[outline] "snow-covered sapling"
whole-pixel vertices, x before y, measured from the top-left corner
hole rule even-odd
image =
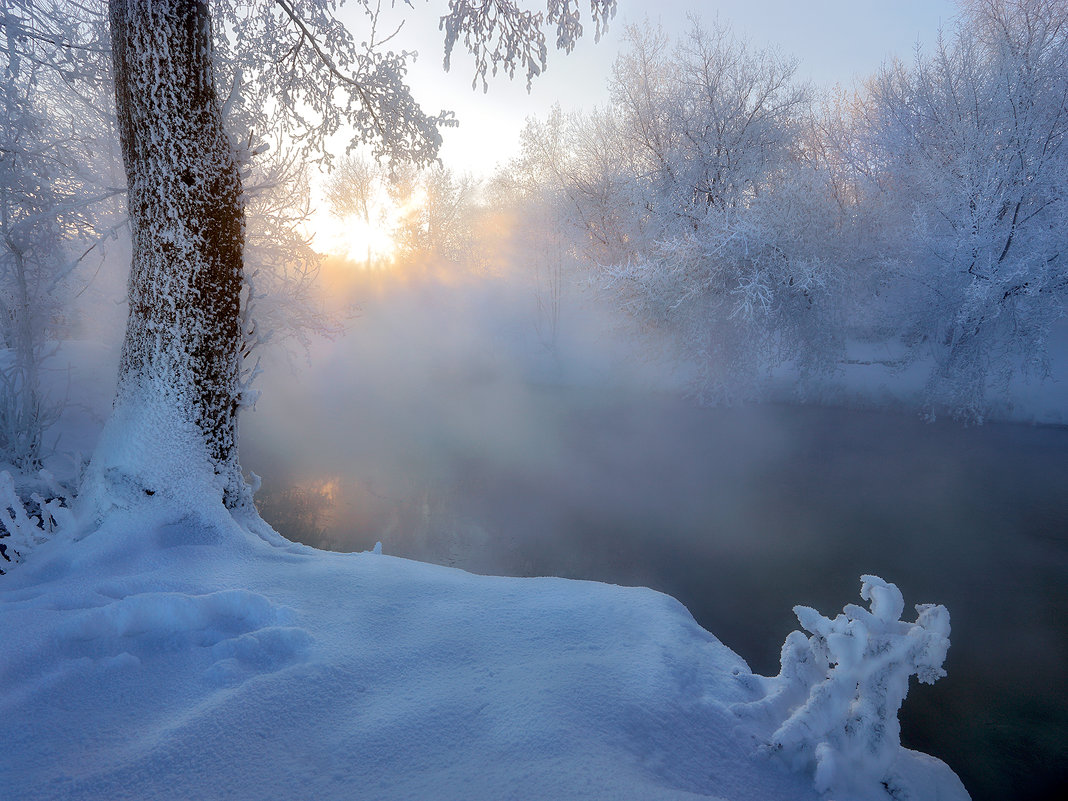
[[[820,792],[866,796],[896,786],[892,768],[901,748],[897,713],[907,693],[910,676],[915,675],[922,682],[931,683],[946,674],[942,667],[950,642],[950,616],[944,605],[917,604],[918,618],[912,623],[899,620],[905,604],[898,586],[871,575],[863,575],[861,597],[869,602],[870,610],[850,603],[832,620],[803,605],[793,609],[808,636],[796,631],[789,635],[782,649],[781,669],[770,694],[752,706],[749,717],[774,715],[773,724],[782,721],[767,740],[770,750],[783,756],[794,769],[814,771],[815,788]]]

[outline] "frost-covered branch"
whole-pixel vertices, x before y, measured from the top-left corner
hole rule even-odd
[[[445,34],[444,68],[449,70],[454,46],[461,41],[474,58],[475,70],[472,87],[476,87],[481,82],[484,91],[488,89],[488,76],[502,70],[510,78],[514,77],[517,66],[526,75],[528,90],[533,79],[544,71],[547,65],[547,49],[544,25],[556,26],[556,48],[570,53],[583,32],[578,0],[546,0],[546,11],[525,10],[516,0],[450,0],[449,12],[441,18],[440,28]],[[595,25],[595,36],[598,40],[616,9],[616,0],[590,0],[590,15]]]
[[[333,156],[326,145],[335,132],[347,127],[354,145],[369,144],[376,157],[388,161],[426,163],[433,161],[441,144],[440,128],[455,124],[451,113],[426,114],[407,86],[407,68],[416,55],[408,51],[395,52],[386,48],[393,35],[378,37],[378,4],[373,0],[355,0],[364,15],[366,28],[358,38],[335,15],[339,3],[324,3],[319,0],[253,0],[244,4],[219,2],[213,10],[217,30],[215,62],[220,86],[232,87],[225,104],[228,124],[242,142],[251,131],[255,140],[281,133],[294,143],[304,157],[331,163]]]
[[[918,604],[916,622],[901,621],[904,600],[897,586],[872,575],[862,576],[861,598],[869,602],[869,610],[850,603],[832,620],[807,606],[793,608],[807,635],[794,631],[783,644],[780,675],[771,682],[771,691],[760,701],[735,708],[744,719],[774,728],[766,743],[768,750],[783,757],[794,769],[812,771],[817,792],[875,797],[881,789],[897,785],[893,766],[901,750],[897,713],[907,694],[910,676],[929,684],[946,675],[942,667],[950,644],[950,618],[944,605]]]
[[[41,470],[34,476],[28,476],[24,479],[29,486],[22,489],[29,497],[24,499],[20,494],[10,473],[5,470],[0,472],[0,575],[4,574],[13,565],[24,561],[31,550],[48,539],[50,535],[61,528],[72,525],[73,519],[70,509],[73,501],[71,492],[59,484],[48,470]]]

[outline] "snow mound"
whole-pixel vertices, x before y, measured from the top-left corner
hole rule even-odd
[[[272,671],[295,660],[306,650],[311,637],[301,628],[275,625],[290,616],[262,595],[241,590],[225,590],[199,595],[176,593],[140,593],[121,598],[93,609],[83,610],[69,616],[55,629],[58,648],[66,657],[83,656],[98,659],[112,657],[132,658],[136,664],[159,653],[182,651],[191,648],[209,648],[215,661],[203,674],[211,683],[225,685],[237,683],[252,672]]]
[[[0,796],[23,799],[407,799],[707,799],[816,801],[811,776],[793,770],[738,733],[737,708],[764,700],[772,680],[753,676],[743,660],[698,626],[678,601],[650,590],[567,580],[486,577],[376,554],[328,554],[285,542],[255,519],[238,522],[222,510],[178,514],[164,496],[137,493],[109,511],[98,528],[40,544],[31,559],[0,581],[0,677]],[[933,799],[956,779],[941,762],[916,761],[909,798]]]

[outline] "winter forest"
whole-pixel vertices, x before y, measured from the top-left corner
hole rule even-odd
[[[122,799],[718,799],[722,801],[1055,800],[1068,789],[1068,263],[1068,0],[958,0],[942,20],[854,74],[814,80],[804,58],[729,16],[750,4],[771,31],[784,3],[613,0],[0,0],[0,799]],[[814,29],[860,31],[883,13],[831,2],[800,10]],[[442,76],[458,76],[477,116],[437,108],[452,97]]]

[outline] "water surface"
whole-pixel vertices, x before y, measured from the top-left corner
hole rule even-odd
[[[951,421],[926,424],[913,415],[797,406],[708,409],[649,392],[540,386],[504,398],[488,377],[484,392],[469,393],[462,409],[444,395],[441,409],[412,416],[405,427],[378,418],[368,395],[353,394],[332,410],[338,431],[362,433],[308,440],[316,459],[293,460],[292,444],[253,435],[245,449],[245,464],[265,478],[260,500],[265,517],[289,537],[336,550],[365,550],[381,539],[386,553],[504,575],[552,575],[649,586],[680,598],[697,620],[763,674],[775,674],[782,640],[797,624],[790,608],[801,602],[831,616],[859,598],[860,574],[873,573],[899,585],[908,605],[932,601],[949,607],[953,629],[946,677],[933,686],[913,684],[901,714],[904,744],[942,758],[959,774],[976,801],[1059,798],[1068,784],[1068,691],[1068,428],[997,424],[966,428]]]

